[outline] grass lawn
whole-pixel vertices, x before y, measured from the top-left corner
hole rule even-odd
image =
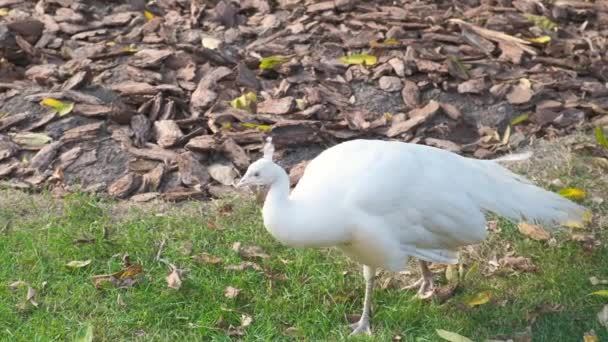
[[[91,324],[95,341],[242,340],[341,340],[348,336],[347,316],[360,314],[364,289],[359,267],[334,250],[312,250],[288,248],[276,243],[263,228],[259,209],[253,201],[236,199],[207,204],[193,202],[173,206],[161,203],[131,206],[81,194],[70,195],[62,200],[53,200],[49,194],[31,195],[3,189],[0,193],[0,334],[1,341],[29,341],[72,340],[85,325]],[[582,158],[579,162],[569,163],[566,169],[556,168],[551,176],[567,185],[586,189],[590,195],[583,203],[594,210],[597,216],[592,228],[578,232],[591,235],[597,244],[572,241],[570,232],[557,233],[551,241],[534,241],[522,235],[514,224],[499,219],[498,228],[483,245],[468,249],[462,254],[464,268],[475,268],[452,297],[442,303],[437,300],[426,302],[413,298],[414,291],[399,290],[408,281],[414,280],[417,270],[412,268],[413,275],[381,273],[374,297],[373,335],[360,340],[389,341],[399,335],[403,341],[440,341],[435,329],[454,331],[477,341],[531,336],[533,341],[582,341],[584,333],[594,329],[601,341],[608,341],[608,330],[598,323],[597,314],[608,301],[608,297],[590,296],[593,291],[608,289],[608,285],[592,285],[588,278],[608,279],[608,236],[605,223],[607,204],[592,201],[593,192],[608,194],[601,171]],[[133,286],[121,289],[109,284],[96,288],[90,277],[120,271],[125,252],[132,262],[143,265],[142,278]],[[491,276],[492,260],[500,259],[509,253],[529,258],[536,266],[537,272],[507,271],[500,267]],[[168,288],[166,279],[169,269],[166,261],[184,270],[181,289]],[[243,256],[232,249],[237,241],[245,252],[248,246],[259,246],[268,257]],[[470,308],[464,304],[470,297],[488,290],[493,296],[489,302]],[[65,266],[69,261],[91,259],[90,265],[75,269]],[[26,300],[29,284],[34,289],[36,306]],[[235,298],[224,296],[228,286],[241,290]],[[229,269],[245,261],[255,262],[254,266],[243,269]],[[447,283],[441,267],[435,266],[439,282]],[[245,316],[254,319],[248,327],[239,328]],[[28,284],[13,289],[9,285],[20,280]],[[528,169],[530,176],[547,176]],[[157,257],[162,240],[163,245],[159,261]]]

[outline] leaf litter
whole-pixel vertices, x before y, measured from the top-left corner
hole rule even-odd
[[[0,29],[9,33],[1,39],[8,82],[0,91],[0,133],[17,144],[16,161],[54,141],[64,142],[41,168],[37,181],[22,185],[29,188],[58,187],[71,191],[75,178],[91,189],[125,199],[149,193],[145,186],[137,186],[141,172],[128,169],[128,159],[134,157],[163,162],[167,167],[156,187],[160,199],[172,201],[223,196],[232,190],[215,176],[181,184],[183,169],[176,166],[176,157],[186,151],[196,151],[192,166],[204,170],[211,163],[233,164],[240,172],[259,155],[266,136],[273,136],[279,151],[297,150],[285,165],[288,169],[312,157],[303,151],[358,137],[388,138],[425,144],[480,158],[489,158],[529,144],[537,137],[567,134],[577,126],[605,127],[607,67],[608,44],[600,38],[608,10],[602,3],[548,2],[541,9],[523,1],[494,4],[467,1],[454,10],[453,3],[425,1],[359,7],[351,1],[297,2],[215,3],[184,6],[174,0],[140,6],[133,2],[99,11],[104,6],[78,7],[65,0],[35,7],[14,1],[7,2]],[[100,146],[98,159],[88,163],[85,155],[77,156],[73,167],[64,169],[64,178],[53,178],[45,172],[69,149],[89,144]],[[19,164],[12,164],[0,174],[16,183],[28,180]],[[501,132],[509,121],[513,127],[495,139],[476,130],[481,126]],[[40,51],[63,57],[51,62],[36,57]],[[108,168],[106,154],[119,156],[114,168]],[[91,16],[103,18],[95,22],[78,19]],[[443,18],[431,23],[424,18]]]

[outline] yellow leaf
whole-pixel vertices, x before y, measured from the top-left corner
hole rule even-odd
[[[355,64],[358,65],[364,64],[368,66],[372,66],[376,64],[377,62],[377,57],[372,55],[364,54],[351,54],[351,55],[340,57],[340,61],[344,63],[344,64],[351,65]]]
[[[128,46],[124,47],[123,47],[122,51],[130,53],[134,53],[138,51],[137,46],[134,44],[129,44]]]
[[[9,14],[9,10],[6,8],[0,8],[0,17],[7,16]]]
[[[449,331],[440,329],[436,329],[436,334],[437,332],[438,336],[447,341],[452,342],[473,342],[472,340],[466,337],[456,333]]]
[[[600,145],[605,147],[608,148],[608,141],[604,134],[602,127],[598,126],[595,129],[595,136],[597,141]]]
[[[222,124],[221,127],[222,130],[228,130],[232,129],[232,124],[230,122],[226,122]]]
[[[247,93],[242,95],[230,101],[230,104],[233,108],[238,109],[249,111],[251,111],[251,105],[252,103],[257,101],[257,97],[255,93],[253,92],[249,92]]]
[[[459,282],[459,278],[457,266],[455,265],[450,265],[452,264],[448,265],[445,272],[446,280],[447,280],[449,284],[454,284]]]
[[[604,297],[608,297],[608,290],[597,290],[599,291],[592,292],[591,295],[596,295]]]
[[[469,269],[464,276],[464,280],[468,280],[470,279],[477,274],[479,268],[479,264],[478,263],[474,263]]]
[[[280,56],[271,56],[269,57],[264,58],[260,61],[259,68],[260,69],[274,69],[289,60],[289,58]]]
[[[250,123],[242,123],[241,125],[244,127],[253,129],[257,129],[266,132],[271,130],[271,126],[267,125],[263,125]]]
[[[384,41],[384,44],[391,46],[394,46],[399,44],[399,41],[393,38],[389,38]]]
[[[557,31],[558,27],[558,25],[546,17],[529,14],[524,14],[524,16],[528,21],[532,22],[536,26],[543,29],[550,31]]]
[[[386,121],[391,121],[393,117],[393,114],[389,112],[386,112],[383,114]]]
[[[468,299],[465,303],[470,307],[472,307],[480,305],[487,303],[491,299],[492,295],[493,294],[489,291],[484,291],[479,293]]]
[[[116,42],[112,41],[109,41],[104,44],[107,46],[112,47],[116,45]]]
[[[586,193],[584,190],[575,188],[566,188],[559,191],[558,194],[569,199],[571,199],[578,200],[583,199],[586,197]]]
[[[507,126],[504,133],[502,140],[502,144],[504,145],[507,145],[509,141],[511,133],[511,126]]]
[[[144,10],[144,17],[145,15],[146,19],[151,20],[155,18],[155,15],[149,11],[148,10]]]
[[[529,115],[528,113],[524,113],[524,114],[518,116],[511,120],[510,124],[513,126],[514,126],[528,120],[529,119]]]
[[[81,261],[77,260],[71,261],[65,265],[68,267],[73,268],[80,268],[88,266],[91,262],[91,258],[87,260]]]
[[[593,330],[590,331],[585,333],[583,337],[583,342],[599,342],[599,340],[596,334]]]
[[[40,146],[48,143],[52,141],[52,138],[45,134],[40,133],[22,132],[13,135],[12,140],[16,143],[20,145],[35,146]]]
[[[41,105],[43,105],[51,108],[57,112],[60,117],[68,114],[72,111],[74,107],[74,103],[72,102],[63,102],[59,100],[51,98],[45,98],[41,101]]]
[[[546,35],[542,36],[533,38],[529,38],[528,41],[539,44],[546,44],[550,42],[551,41],[551,37]]]
[[[307,103],[308,102],[304,99],[296,99],[296,106],[299,110],[303,110],[306,109]]]
[[[125,269],[113,274],[114,277],[118,279],[122,279],[133,278],[139,274],[143,271],[143,266],[138,264],[135,264],[130,266]]]
[[[550,239],[550,233],[540,226],[523,222],[518,223],[518,230],[523,234],[535,240],[541,241]]]

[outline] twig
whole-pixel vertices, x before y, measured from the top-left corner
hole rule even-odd
[[[155,258],[155,262],[156,261],[162,262],[161,261],[166,263],[166,261],[162,259],[161,258],[162,252],[165,246],[166,242],[166,238],[163,238],[163,239],[160,244],[158,251]]]

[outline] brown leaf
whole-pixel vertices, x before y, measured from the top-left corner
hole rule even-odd
[[[182,270],[178,269],[174,265],[170,265],[171,270],[169,274],[166,277],[167,286],[173,289],[178,290],[181,288],[182,284],[181,276]]]
[[[551,237],[550,233],[540,226],[523,222],[518,223],[518,228],[521,233],[535,240],[542,241],[547,240]]]
[[[231,286],[229,286],[225,289],[224,296],[227,298],[232,299],[237,297],[240,291],[238,288],[235,288]]]
[[[227,270],[231,270],[242,271],[248,268],[251,268],[257,271],[262,271],[262,268],[257,264],[253,262],[249,261],[244,261],[239,264],[235,265],[229,265],[225,267]]]
[[[222,262],[222,259],[216,256],[211,255],[203,252],[201,254],[193,256],[194,261],[200,263],[213,264],[217,264]]]
[[[514,270],[519,270],[525,272],[534,272],[538,269],[533,263],[530,258],[522,257],[505,256],[498,261],[502,267],[508,267]]]
[[[270,257],[269,255],[265,253],[261,247],[253,245],[249,246],[245,246],[243,247],[239,244],[235,243],[235,245],[233,245],[233,250],[235,250],[241,257],[248,258],[260,258],[265,259]]]
[[[506,97],[509,103],[514,104],[523,104],[529,102],[534,94],[534,91],[530,87],[523,84],[519,84],[512,87],[510,92],[508,93]]]
[[[126,266],[127,267],[117,272],[112,274],[100,275],[93,276],[91,279],[96,288],[100,288],[104,283],[109,283],[119,288],[131,287],[137,282],[143,271],[143,266],[138,264],[131,264],[125,263]]]

